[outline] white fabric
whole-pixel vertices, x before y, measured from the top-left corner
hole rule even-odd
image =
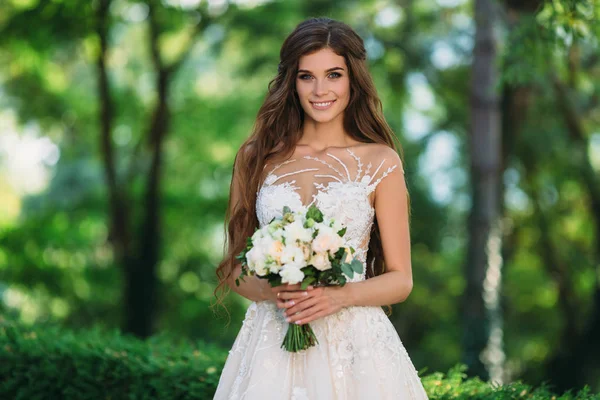
[[[247,311],[243,325],[234,343],[224,367],[214,399],[242,400],[282,400],[427,399],[426,394],[414,367],[394,327],[380,307],[347,307],[337,313],[310,323],[319,342],[317,346],[298,353],[290,353],[280,348],[288,325],[274,302],[252,302]],[[375,214],[370,196],[383,178],[394,171],[403,172],[402,165],[386,159],[372,160],[373,155],[366,152],[364,156],[369,162],[363,174],[363,161],[348,147],[335,154],[332,150],[326,153],[327,158],[309,156],[288,160],[270,168],[257,194],[256,210],[260,226],[267,224],[273,217],[280,216],[285,205],[296,211],[315,203],[327,217],[337,218],[348,227],[344,238],[357,250],[355,254],[365,265],[370,233]],[[354,277],[352,281],[365,280],[364,274]],[[370,176],[372,165],[378,166]],[[309,203],[302,198],[312,198]]]

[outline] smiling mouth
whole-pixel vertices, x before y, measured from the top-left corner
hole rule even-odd
[[[314,109],[320,110],[324,110],[329,108],[336,100],[330,100],[332,101],[314,102],[310,102]]]

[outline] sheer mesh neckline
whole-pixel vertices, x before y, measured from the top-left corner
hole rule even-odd
[[[286,160],[265,165],[266,174],[257,190],[257,194],[267,188],[277,188],[286,192],[292,199],[294,204],[301,207],[307,207],[317,202],[318,198],[332,189],[336,191],[345,187],[355,194],[362,193],[367,195],[369,208],[373,208],[374,196],[370,196],[379,182],[397,166],[392,164],[386,171],[385,167],[377,180],[375,179],[387,159],[380,157],[372,160],[372,154],[363,154],[359,158],[351,148],[361,146],[348,146],[338,153],[328,151],[321,155],[300,154]],[[365,170],[362,158],[367,158],[368,163]]]
[[[362,169],[364,165],[361,159],[351,149],[351,147],[341,148],[352,157],[354,162],[352,165],[340,155],[335,155],[328,151],[321,155],[316,156],[310,155],[299,155],[290,159],[270,165],[265,165],[264,170],[268,167],[268,171],[259,190],[267,186],[283,186],[296,198],[301,206],[307,207],[315,203],[320,193],[329,191],[332,186],[344,186],[368,188],[386,160],[382,160],[375,170],[370,176],[372,165],[370,161],[366,167],[366,171]],[[284,167],[292,163],[292,167],[300,164],[300,168],[286,171]],[[306,172],[324,171],[330,173],[315,173],[306,177]],[[293,176],[303,183],[298,185],[297,179],[285,179]],[[315,180],[326,180],[319,183]],[[300,176],[298,174],[304,175],[304,179]],[[369,201],[369,207],[373,207]],[[304,200],[308,198],[312,201]]]

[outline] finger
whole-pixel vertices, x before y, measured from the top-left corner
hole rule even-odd
[[[278,308],[285,309],[292,307],[297,304],[298,304],[299,300],[282,300],[278,299],[276,303]]]
[[[297,284],[289,285],[291,284],[288,284],[284,285],[286,291],[295,291],[302,290],[301,288],[301,284]]]
[[[278,298],[281,300],[296,300],[300,299],[307,298],[309,294],[308,293],[307,291],[281,291],[283,292],[279,292]]]
[[[296,284],[292,285],[288,284],[283,284],[271,288],[272,292],[289,291],[310,291],[314,289],[312,285],[307,287],[306,289],[302,289],[300,284]]]
[[[321,311],[319,303],[309,308],[302,311],[303,312],[296,313],[287,317],[286,321],[290,323],[295,323],[299,324],[302,323],[297,321],[302,321],[312,315],[320,311]]]
[[[310,291],[308,291],[308,296],[311,297],[315,297],[319,296],[323,294],[324,288],[322,287],[318,287],[320,288],[316,288]]]
[[[288,285],[281,285],[271,289],[272,293],[274,293],[278,301],[279,300],[285,300],[289,298],[290,297],[283,294],[287,293],[298,293],[295,291],[288,292],[285,288]]]
[[[328,314],[324,311],[319,311],[297,322],[299,323],[296,324],[301,325],[307,324],[309,323],[324,317]]]
[[[295,299],[285,300],[281,301],[282,306],[278,308],[289,308],[294,306],[298,304],[305,304],[305,303],[308,299],[312,299],[313,298],[309,295],[305,296],[303,296]]]
[[[301,312],[313,306],[319,302],[319,299],[315,298],[311,298],[303,301],[293,306],[287,307],[288,309],[284,314],[287,316],[293,315],[297,313]]]
[[[290,302],[283,301],[278,299],[276,302],[277,307],[281,309],[289,308],[291,306],[288,303]]]
[[[294,286],[298,286],[299,289],[299,285],[293,285],[283,284],[277,286],[271,287],[271,291],[275,292],[279,292],[295,290]]]

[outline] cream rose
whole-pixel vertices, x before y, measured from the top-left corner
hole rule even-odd
[[[321,271],[325,271],[326,270],[331,269],[332,266],[328,256],[327,252],[322,252],[318,253],[315,253],[310,259],[308,263],[312,265],[317,269]]]
[[[319,228],[319,232],[316,238],[312,241],[312,249],[318,253],[321,252],[329,251],[334,254],[343,244],[342,236],[341,238],[331,227],[324,226]]]

